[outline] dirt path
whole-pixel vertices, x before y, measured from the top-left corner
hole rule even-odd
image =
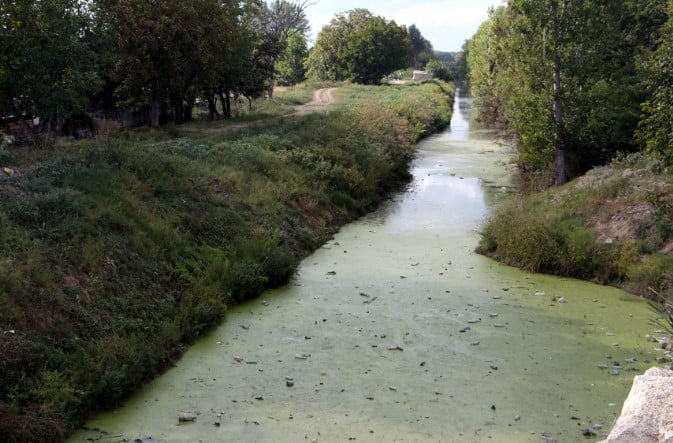
[[[333,92],[338,88],[322,88],[324,89],[319,89],[314,92],[312,101],[308,103],[294,107],[297,113],[301,115],[316,112],[321,110],[335,103]]]
[[[335,103],[333,92],[339,88],[323,88],[314,91],[312,101],[306,104],[294,106],[294,111],[291,115],[305,115],[322,110]],[[268,121],[270,118],[263,118],[258,120],[230,124],[225,126],[217,127],[203,128],[196,131],[186,131],[185,135],[192,136],[196,134],[210,134],[223,133],[245,128]],[[175,140],[171,139],[149,144],[149,146],[156,146],[166,144]]]

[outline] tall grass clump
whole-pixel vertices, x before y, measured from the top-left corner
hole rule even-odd
[[[323,243],[342,224],[371,210],[406,178],[415,140],[449,120],[454,92],[448,84],[431,83],[411,88],[372,88],[359,90],[370,95],[370,101],[315,115],[285,117],[243,130],[155,143],[112,137],[61,145],[51,149],[9,148],[0,151],[0,165],[7,170],[0,178],[0,414],[0,441],[60,441],[93,411],[114,406],[145,381],[170,366],[186,345],[221,322],[229,306],[257,295],[266,288],[283,284],[291,277],[300,259]],[[348,104],[348,87],[341,100]]]

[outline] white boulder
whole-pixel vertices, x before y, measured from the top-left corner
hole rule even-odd
[[[606,441],[610,443],[673,443],[673,371],[669,369],[653,367],[640,376],[636,376],[630,392],[624,403],[621,414]]]

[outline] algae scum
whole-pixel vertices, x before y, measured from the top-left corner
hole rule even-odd
[[[123,408],[97,416],[72,441],[220,442],[225,441],[264,442],[395,442],[496,442],[585,441],[583,429],[596,433],[594,441],[606,434],[619,413],[634,376],[643,372],[659,352],[642,337],[654,330],[647,304],[618,290],[572,280],[527,274],[498,264],[474,253],[480,224],[510,185],[509,149],[496,143],[489,132],[470,130],[464,117],[469,110],[469,100],[459,99],[450,130],[421,142],[413,169],[414,178],[407,191],[396,196],[377,212],[343,228],[334,239],[305,260],[291,284],[231,310],[224,324],[191,348],[174,368],[129,399]],[[180,413],[195,413],[196,421],[178,422]]]

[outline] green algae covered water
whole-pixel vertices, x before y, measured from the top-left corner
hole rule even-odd
[[[654,332],[647,304],[618,290],[578,281],[530,274],[498,264],[474,253],[480,225],[510,188],[512,152],[487,131],[471,130],[466,117],[471,101],[458,99],[451,129],[420,143],[411,185],[376,212],[344,228],[329,242],[303,262],[291,283],[231,310],[224,324],[190,348],[176,366],[126,401],[123,408],[97,416],[70,441],[209,442],[562,442],[601,440],[616,419],[635,375],[642,374],[659,353],[643,336]],[[194,421],[179,422],[180,413],[193,414]],[[586,438],[582,433],[590,428],[597,436]]]

